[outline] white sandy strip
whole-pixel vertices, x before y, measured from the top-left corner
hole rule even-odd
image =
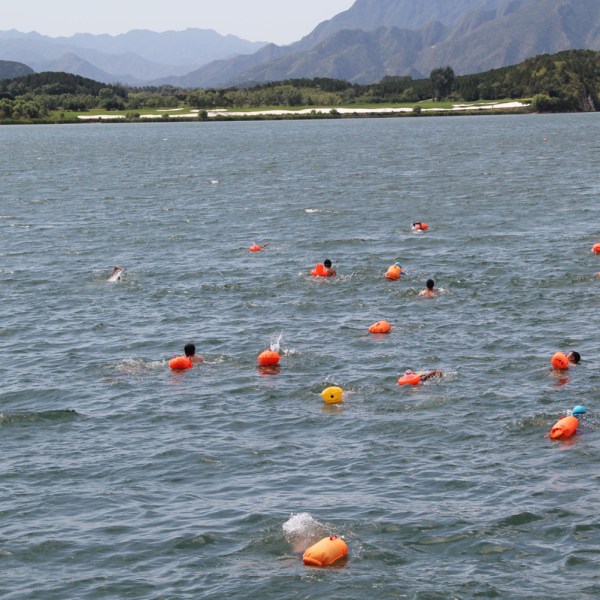
[[[243,111],[229,112],[225,109],[218,109],[207,111],[208,118],[220,116],[235,117],[260,116],[273,116],[323,114],[329,114],[334,110],[340,114],[380,114],[409,113],[413,112],[413,108],[409,107],[395,108],[363,108],[322,107],[297,110],[283,110]],[[421,109],[425,112],[485,110],[522,108],[529,105],[521,102],[508,102],[496,104],[478,105],[457,104],[450,108],[431,108]],[[81,120],[107,119],[124,119],[124,115],[110,115],[93,115],[77,116]],[[168,118],[194,118],[198,117],[199,110],[194,110],[190,113],[170,114]],[[139,119],[163,119],[164,115],[152,114],[141,114]],[[161,112],[165,113],[180,109],[170,109]]]
[[[223,116],[229,116],[233,117],[258,115],[262,116],[301,115],[305,115],[314,113],[325,114],[330,114],[333,109],[340,114],[382,114],[405,113],[413,112],[413,108],[409,107],[395,108],[355,108],[330,107],[326,108],[318,108],[304,109],[296,111],[292,110],[239,111],[240,112],[228,112],[223,109],[208,111],[208,117]],[[519,102],[510,102],[506,103],[483,105],[455,105],[451,108],[431,108],[423,109],[423,112],[457,111],[476,110],[508,109],[524,107],[529,105]]]
[[[121,119],[125,119],[125,116],[121,115],[111,115],[108,114],[104,115],[80,115],[76,118],[83,120],[99,120],[97,119],[106,120]]]

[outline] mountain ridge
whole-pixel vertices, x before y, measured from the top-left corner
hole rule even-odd
[[[48,70],[61,61],[66,64],[75,55],[106,74],[105,82],[118,82],[134,85],[145,84],[156,79],[182,75],[220,58],[230,57],[249,52],[254,52],[264,46],[266,42],[250,42],[231,35],[222,36],[211,29],[188,28],[182,31],[153,32],[148,30],[134,30],[117,36],[85,34],[54,38],[35,32],[22,33],[15,30],[0,31],[0,58],[26,63],[37,71]],[[84,72],[73,72],[86,77],[89,69]]]
[[[529,57],[569,49],[600,50],[600,0],[436,0],[356,0],[350,8],[321,23],[297,42],[284,46],[258,42],[258,49],[250,51],[246,45],[234,56],[221,55],[217,60],[208,60],[208,49],[202,55],[206,62],[200,66],[192,63],[201,55],[196,36],[201,36],[212,52],[220,51],[216,46],[236,40],[235,36],[222,36],[211,30],[192,29],[159,33],[136,29],[119,36],[80,34],[66,38],[51,38],[36,33],[0,32],[0,58],[24,63],[36,70],[62,68],[74,73],[132,85],[167,85],[204,88],[245,87],[259,83],[294,78],[328,77],[367,84],[387,76],[427,77],[433,68],[450,65],[457,74],[474,73],[517,63]],[[175,64],[177,57],[191,62]]]
[[[270,47],[268,55],[263,49],[252,55],[210,63],[180,79],[174,78],[171,83],[195,87],[223,87],[251,84],[298,77],[329,77],[364,83],[367,77],[374,81],[388,75],[409,75],[423,77],[436,67],[450,65],[458,73],[472,73],[513,64],[532,56],[574,48],[600,49],[600,2],[594,0],[457,0],[451,12],[440,12],[448,4],[441,0],[424,0],[419,5],[420,11],[412,22],[424,23],[420,29],[414,30],[386,24],[374,30],[356,29],[343,29],[344,25],[360,20],[368,9],[397,22],[410,22],[410,11],[401,17],[403,7],[407,7],[410,0],[357,0],[351,8],[330,20],[323,23],[297,43],[284,47]],[[441,16],[440,21],[424,20],[426,7],[433,9],[426,14]],[[323,39],[322,31],[342,27]],[[456,8],[479,8],[458,13]],[[365,28],[376,22],[372,17]]]

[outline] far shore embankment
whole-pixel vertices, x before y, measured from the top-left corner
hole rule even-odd
[[[530,104],[518,101],[511,102],[480,104],[455,104],[450,107],[430,108],[410,107],[384,107],[380,108],[346,107],[337,107],[333,106],[297,109],[273,109],[243,110],[233,111],[226,109],[201,110],[169,109],[161,110],[151,114],[139,114],[135,120],[163,121],[181,119],[185,120],[201,118],[205,120],[242,119],[259,118],[263,119],[298,118],[320,118],[334,116],[356,116],[367,117],[424,114],[471,114],[483,111],[515,111],[528,108]],[[125,115],[108,113],[76,116],[81,121],[89,121],[132,120]]]

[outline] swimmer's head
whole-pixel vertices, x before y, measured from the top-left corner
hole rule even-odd
[[[432,279],[428,279],[426,283],[426,285],[427,289],[432,290],[434,289],[434,280]]]
[[[567,354],[567,358],[571,364],[578,364],[580,361],[581,357],[579,353],[575,351],[572,351]]]
[[[395,266],[401,267],[400,268],[402,267],[401,263],[397,262],[396,261]]]
[[[184,350],[186,356],[194,356],[195,354],[196,349],[194,344],[193,343],[189,343],[185,345]]]
[[[331,268],[332,265],[331,260],[327,259],[325,259],[323,264],[325,268]]]

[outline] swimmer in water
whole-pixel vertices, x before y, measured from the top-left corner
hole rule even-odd
[[[426,283],[426,289],[422,290],[419,294],[419,296],[424,297],[432,297],[436,296],[436,291],[434,290],[434,286],[435,284],[433,279],[428,279]]]
[[[202,356],[195,356],[196,349],[194,343],[189,343],[185,345],[184,350],[185,356],[193,363],[200,363],[204,362]]]
[[[416,231],[421,231],[423,230],[422,223],[421,221],[417,221],[412,223],[412,229]]]
[[[425,373],[416,373],[411,370],[405,371],[405,376],[408,376],[416,374],[420,376],[422,382],[426,381],[431,378],[436,377],[440,378],[443,376],[443,372],[440,370],[435,370]]]
[[[263,244],[261,245],[254,243],[249,247],[249,251],[254,252],[258,252],[269,246],[269,243]]]
[[[324,272],[327,277],[335,276],[337,275],[336,270],[332,269],[332,265],[331,260],[327,259],[323,261],[324,271]]]
[[[570,364],[577,365],[580,361],[581,357],[579,353],[575,351],[572,351],[567,354],[567,358]]]
[[[111,274],[108,279],[109,282],[114,282],[119,281],[122,279],[122,275],[125,269],[123,267],[119,266],[114,266]]]

